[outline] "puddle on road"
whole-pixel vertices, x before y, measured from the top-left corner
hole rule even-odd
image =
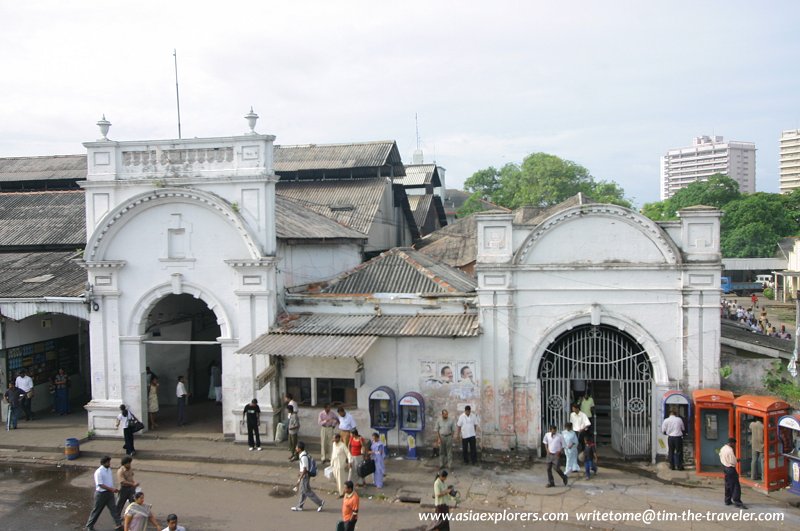
[[[4,529],[38,529],[55,528],[60,529],[80,526],[88,516],[87,507],[91,507],[91,491],[85,487],[92,483],[91,475],[84,470],[50,467],[46,468],[32,467],[6,466],[0,468],[0,512]],[[72,482],[84,478],[79,487]]]

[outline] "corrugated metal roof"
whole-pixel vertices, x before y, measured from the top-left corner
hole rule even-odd
[[[80,191],[60,192],[14,192],[0,193],[0,248],[47,246],[56,246],[77,248],[86,245],[84,193]]]
[[[271,355],[289,357],[351,358],[361,358],[377,339],[377,336],[346,336],[324,335],[297,335],[263,334],[253,342],[238,350],[236,354],[255,355]]]
[[[320,291],[324,293],[349,294],[394,293],[414,294],[421,293],[473,293],[477,286],[474,280],[462,272],[444,264],[435,262],[423,254],[408,248],[395,248],[380,255],[333,280]]]
[[[422,229],[425,225],[429,211],[433,202],[433,197],[430,193],[423,195],[408,195],[408,199],[410,207],[413,213],[415,222],[418,228]]]
[[[81,253],[71,252],[4,253],[0,253],[0,298],[63,297],[77,297],[83,295],[85,284],[87,280],[87,272],[72,260],[81,257]]]
[[[87,155],[70,155],[0,158],[0,181],[22,181],[68,179],[85,179],[87,174]]]
[[[270,333],[277,334],[338,335],[362,335],[394,337],[412,336],[419,337],[473,337],[479,334],[478,314],[432,315],[354,315],[330,314],[296,314],[291,316],[283,315],[284,324]]]
[[[372,179],[316,181],[281,181],[276,184],[276,194],[295,200],[307,208],[361,233],[368,234],[373,223],[378,214],[382,198],[385,193],[391,193],[390,183],[381,177]]]
[[[280,146],[275,145],[274,156],[275,172],[279,175],[283,173],[316,170],[333,170],[367,168],[377,168],[385,166],[394,166],[393,174],[397,177],[404,175],[404,171],[399,151],[394,141],[374,141],[370,142],[339,144],[319,144]]]
[[[336,238],[366,240],[366,235],[343,225],[306,207],[301,203],[286,196],[276,195],[276,225],[277,237],[283,239],[332,239]]]
[[[440,187],[441,183],[436,164],[421,164],[419,165],[405,165],[405,171],[406,175],[401,182],[406,187],[416,187],[428,185],[435,187]]]

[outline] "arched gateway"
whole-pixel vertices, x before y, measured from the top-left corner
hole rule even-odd
[[[594,424],[598,438],[610,437],[611,448],[624,457],[649,457],[651,452],[651,399],[653,387],[653,368],[646,350],[627,333],[612,326],[584,324],[562,333],[545,350],[538,367],[538,377],[540,381],[543,430],[553,423],[560,428],[569,420],[570,404],[586,388],[591,390],[596,401]]]

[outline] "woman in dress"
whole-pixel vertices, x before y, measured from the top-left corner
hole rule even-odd
[[[374,483],[377,488],[383,488],[383,479],[385,471],[385,463],[384,461],[386,453],[385,445],[381,442],[379,433],[372,433],[372,439],[369,453],[375,464],[375,471],[373,477]]]
[[[574,433],[572,423],[569,422],[565,424],[565,428],[562,432],[562,436],[564,443],[564,450],[566,458],[565,475],[574,472],[580,472],[580,468],[578,464],[578,438],[575,432]]]
[[[120,424],[122,424],[125,443],[123,447],[126,451],[126,455],[132,456],[135,455],[134,440],[134,435],[131,426],[133,420],[133,416],[124,404],[119,406],[121,412],[117,417],[115,428],[119,428]]]
[[[141,531],[145,529],[148,522],[152,524],[157,529],[162,529],[151,509],[151,506],[144,504],[144,493],[140,491],[134,495],[134,501],[129,504],[124,514],[124,531]]]
[[[158,427],[156,420],[157,414],[159,410],[158,389],[159,384],[156,376],[151,377],[148,394],[148,412],[150,429],[154,429]]]
[[[335,432],[332,447],[330,466],[333,468],[333,476],[337,486],[337,490],[340,498],[344,496],[345,492],[345,482],[347,481],[349,461],[350,455],[346,445],[341,439],[341,435]]]

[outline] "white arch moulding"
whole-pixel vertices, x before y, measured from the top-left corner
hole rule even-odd
[[[113,209],[105,215],[93,232],[87,243],[84,255],[84,260],[89,263],[103,260],[109,239],[124,226],[126,222],[134,216],[139,215],[151,208],[162,204],[180,202],[195,204],[214,212],[235,228],[248,250],[250,259],[261,259],[262,255],[256,240],[247,228],[242,216],[233,209],[232,205],[217,195],[209,192],[186,188],[159,188],[135,196]]]

